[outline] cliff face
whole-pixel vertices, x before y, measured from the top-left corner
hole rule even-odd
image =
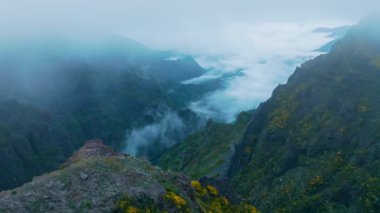
[[[75,139],[76,134],[68,135],[50,114],[28,104],[22,104],[12,101],[0,105],[0,162],[1,166],[0,175],[0,189],[13,187],[29,181],[30,177],[42,174],[43,172],[52,170],[58,167],[60,163],[64,161],[78,145],[77,143],[80,138]]]
[[[165,172],[143,160],[118,154],[98,140],[88,142],[78,151],[58,170],[42,176],[34,178],[32,182],[25,184],[21,187],[8,191],[0,192],[0,212],[7,212],[125,212],[147,211],[156,212],[164,211],[171,212],[193,212],[216,211],[231,212],[242,211],[246,212],[257,211],[253,206],[247,205],[230,203],[227,197],[220,194],[217,188],[210,185],[203,185],[197,181],[191,181],[186,176]]]
[[[289,79],[287,83],[276,88],[271,98],[259,106],[254,113],[241,142],[237,147],[229,170],[229,174],[238,192],[264,211],[307,212],[332,211],[373,212],[379,211],[380,179],[380,98],[378,94],[380,90],[380,33],[375,29],[380,29],[379,23],[366,20],[356,27],[343,39],[337,43],[329,54],[321,56],[302,65]]]

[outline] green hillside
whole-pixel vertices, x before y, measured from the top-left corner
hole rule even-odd
[[[289,79],[287,83],[276,88],[271,98],[259,106],[254,113],[243,139],[236,149],[229,172],[237,191],[263,211],[286,212],[378,212],[380,208],[379,198],[380,194],[380,107],[380,67],[378,63],[380,55],[380,33],[376,31],[380,26],[374,20],[365,20],[348,33],[346,37],[337,43],[329,54],[321,56],[302,65]]]
[[[196,179],[206,176],[215,178],[224,176],[229,166],[235,145],[240,141],[250,117],[251,112],[242,112],[239,116],[236,122],[231,124],[217,123],[210,121],[208,123],[202,130],[191,135],[182,142],[176,145],[164,153],[159,159],[158,163],[162,168],[182,173]]]

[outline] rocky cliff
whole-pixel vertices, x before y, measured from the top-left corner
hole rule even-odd
[[[250,205],[231,202],[229,198],[220,193],[217,187],[197,181],[192,181],[185,176],[173,173],[165,172],[144,160],[118,154],[99,140],[93,140],[88,142],[57,170],[48,174],[34,178],[32,182],[25,184],[21,187],[6,191],[0,192],[0,212],[121,212],[211,212],[257,212],[256,208]]]

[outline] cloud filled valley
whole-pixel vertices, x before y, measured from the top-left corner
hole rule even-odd
[[[177,1],[173,0],[62,0],[7,1],[3,0],[0,11],[0,212],[81,212],[85,213],[168,212],[243,212],[257,213],[264,212],[365,212],[371,213],[380,212],[380,51],[380,23],[380,0],[321,0],[317,1],[239,0],[232,1],[208,0]]]
[[[186,84],[197,84],[207,82],[208,80],[223,79],[224,83],[224,88],[210,94],[198,101],[191,104],[190,108],[204,116],[224,122],[232,122],[240,112],[253,109],[261,102],[270,97],[272,91],[277,85],[285,83],[288,77],[295,69],[298,66],[307,60],[325,53],[316,50],[336,38],[329,36],[329,33],[319,33],[312,30],[321,26],[316,24],[280,23],[254,24],[242,24],[220,30],[218,37],[207,43],[205,48],[193,53],[198,61],[208,72],[202,76],[183,82]],[[197,52],[205,49],[210,50],[203,52]]]

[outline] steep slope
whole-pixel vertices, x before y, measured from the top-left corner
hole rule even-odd
[[[227,198],[221,195],[215,187],[208,185],[204,187],[197,181],[191,182],[187,177],[171,173],[164,172],[145,161],[127,156],[119,155],[110,148],[104,145],[98,140],[86,142],[86,145],[77,152],[58,170],[36,178],[31,182],[10,191],[0,192],[0,212],[120,212],[211,212],[257,212],[256,208],[251,205],[230,203]]]
[[[232,124],[218,123],[211,121],[200,131],[192,134],[182,142],[174,146],[163,154],[158,161],[158,165],[163,168],[169,170],[183,173],[195,179],[201,178],[205,176],[215,178],[220,177],[224,177],[227,169],[228,169],[233,152],[234,146],[240,141],[250,117],[251,113],[249,112],[244,112],[239,115],[236,122]]]
[[[0,174],[0,189],[6,188],[22,184],[29,180],[30,177],[38,175],[46,171],[53,170],[70,155],[72,150],[79,146],[80,137],[76,138],[77,134],[67,134],[57,122],[47,113],[27,104],[21,104],[17,102],[8,102],[0,105],[0,163],[1,167]]]
[[[20,39],[0,42],[0,125],[1,133],[0,162],[9,169],[0,173],[0,189],[12,188],[29,180],[34,176],[53,169],[59,165],[87,140],[93,138],[101,138],[114,148],[120,149],[124,147],[126,131],[160,121],[168,111],[183,120],[184,126],[181,130],[182,138],[194,130],[197,121],[194,113],[184,113],[183,108],[189,102],[218,87],[218,82],[210,86],[200,85],[195,88],[190,86],[182,85],[181,81],[198,76],[205,71],[189,56],[183,56],[175,60],[167,59],[178,53],[152,50],[140,44],[126,39],[114,38],[97,39],[86,41],[65,38],[43,37],[24,41]]]
[[[289,79],[287,83],[276,88],[271,98],[259,106],[254,113],[241,142],[237,147],[229,170],[229,174],[238,192],[264,211],[283,212],[380,212],[380,117],[380,64],[380,19],[369,18],[363,21],[334,46],[331,53],[319,57],[302,65]]]
[[[333,38],[335,39],[326,44],[314,51],[326,53],[331,51],[332,47],[340,40],[344,37],[349,30],[350,30],[351,26],[339,26],[341,27],[331,28],[318,28],[313,31],[313,32],[320,33],[327,33],[329,38]]]

